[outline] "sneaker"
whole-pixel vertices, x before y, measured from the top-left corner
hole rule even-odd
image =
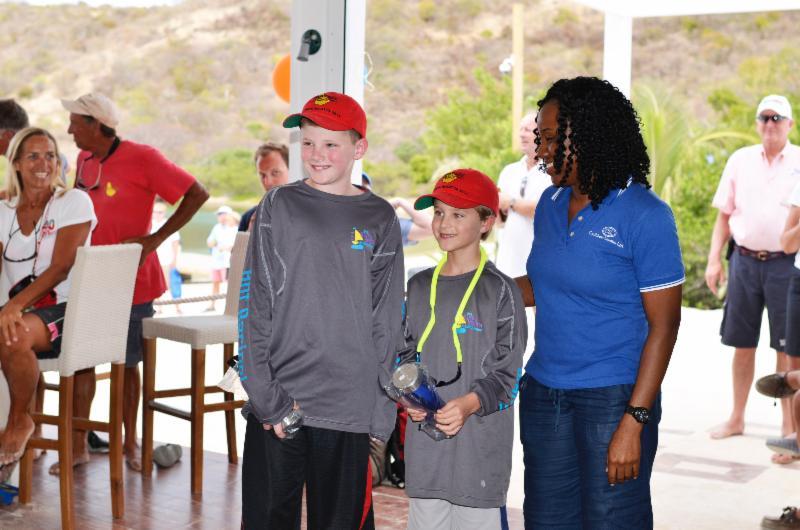
[[[763,517],[761,525],[762,529],[774,530],[789,529],[800,529],[800,519],[798,519],[797,508],[793,507],[786,507],[780,516],[776,518],[767,516]]]
[[[800,457],[800,447],[798,447],[797,438],[793,436],[786,438],[776,438],[767,440],[766,445],[769,449],[777,453],[796,457]]]
[[[88,431],[88,448],[90,453],[109,453],[109,442],[101,438],[93,431]]]
[[[180,460],[182,455],[182,446],[175,444],[167,444],[157,447],[153,452],[153,460],[160,468],[167,468],[172,466]]]

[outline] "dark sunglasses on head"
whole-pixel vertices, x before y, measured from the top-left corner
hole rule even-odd
[[[777,123],[784,120],[788,119],[787,117],[776,114],[774,115],[758,115],[757,120],[763,123],[766,123],[770,121]]]

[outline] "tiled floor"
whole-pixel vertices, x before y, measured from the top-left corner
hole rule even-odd
[[[651,484],[656,530],[740,530],[759,528],[763,514],[778,515],[784,505],[800,503],[800,461],[786,466],[772,464],[764,440],[777,435],[781,411],[771,400],[751,392],[745,435],[718,441],[711,440],[707,432],[729,414],[731,349],[720,346],[717,333],[722,312],[685,310],[678,342],[663,387],[663,411],[658,452]],[[80,530],[117,528],[177,530],[183,528],[238,529],[240,513],[240,467],[228,465],[225,456],[224,416],[211,414],[205,420],[206,459],[204,497],[194,499],[189,493],[188,449],[183,462],[168,471],[156,471],[151,480],[143,480],[138,474],[126,472],[126,517],[112,525],[106,457],[94,457],[92,464],[76,471],[76,511]],[[45,472],[56,456],[51,453],[35,466],[36,488],[31,506],[0,508],[0,528],[40,529],[60,527],[58,480]],[[374,490],[376,528],[390,530],[405,528],[407,504],[403,491],[387,486]],[[159,342],[158,383],[162,386],[178,386],[188,384],[188,349],[175,343]],[[522,530],[521,510],[523,495],[522,456],[519,444],[515,442],[514,465],[508,499],[511,529]],[[190,438],[189,424],[164,415],[155,415],[155,439],[187,445]],[[774,371],[775,354],[762,346],[756,354],[756,375],[760,376]],[[215,384],[221,374],[221,352],[211,350],[207,361],[208,384]],[[92,416],[102,420],[107,411],[107,384],[100,384]],[[240,454],[245,422],[237,416]],[[762,344],[768,344],[766,323],[762,328]],[[45,408],[57,413],[54,399],[49,400]]]

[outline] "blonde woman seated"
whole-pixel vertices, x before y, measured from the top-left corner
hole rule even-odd
[[[63,321],[70,282],[70,273],[79,247],[88,245],[91,231],[96,223],[92,204],[86,192],[74,189],[66,190],[60,178],[61,170],[60,154],[54,137],[44,129],[29,127],[18,132],[11,141],[8,153],[9,162],[6,173],[6,199],[0,202],[0,243],[2,254],[0,273],[0,365],[9,388],[11,400],[7,426],[0,439],[0,465],[10,464],[21,458],[27,443],[34,430],[34,423],[27,411],[35,390],[39,376],[37,358],[54,358],[59,356]]]

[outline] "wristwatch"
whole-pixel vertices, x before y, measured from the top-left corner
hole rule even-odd
[[[643,424],[647,424],[650,419],[650,412],[648,408],[642,407],[634,407],[630,405],[627,405],[625,413],[632,415],[635,420],[639,423]]]

